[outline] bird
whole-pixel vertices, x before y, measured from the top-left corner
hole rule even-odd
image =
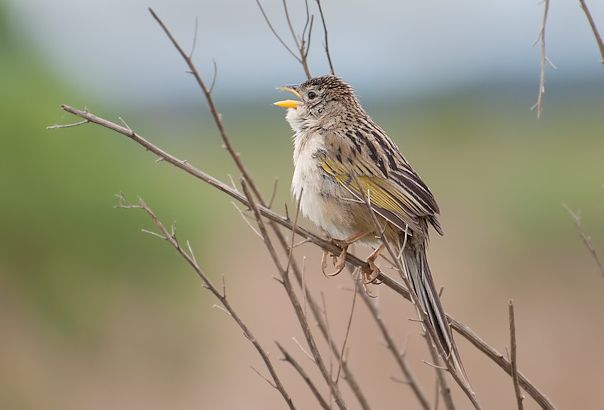
[[[465,377],[465,371],[429,267],[426,253],[430,226],[441,236],[443,231],[438,219],[439,207],[432,192],[404,157],[395,143],[379,125],[375,123],[363,108],[350,85],[334,74],[312,78],[300,84],[280,87],[282,91],[290,92],[298,98],[278,101],[274,105],[287,109],[286,119],[293,131],[293,164],[292,191],[302,214],[326,233],[341,250],[340,255],[334,255],[335,275],[345,267],[347,250],[352,243],[360,243],[374,248],[366,261],[369,267],[364,273],[366,283],[374,281],[380,271],[375,263],[386,242],[393,245],[401,257],[401,261],[418,309],[423,311],[447,360]],[[325,274],[327,252],[323,252],[322,269]]]

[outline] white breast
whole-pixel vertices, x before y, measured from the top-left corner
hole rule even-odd
[[[292,192],[296,200],[300,200],[300,212],[332,237],[338,239],[343,239],[351,235],[349,224],[349,216],[339,200],[342,188],[325,175],[318,160],[314,155],[317,151],[324,150],[324,137],[317,132],[310,134],[297,134],[294,140],[294,172],[292,182]]]

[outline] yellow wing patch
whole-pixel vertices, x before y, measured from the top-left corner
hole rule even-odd
[[[407,225],[413,230],[418,224],[414,213],[416,207],[410,197],[404,194],[396,185],[380,176],[368,176],[366,168],[363,173],[360,166],[352,170],[347,169],[343,164],[333,160],[325,159],[320,163],[323,170],[330,175],[340,184],[345,187],[359,199],[362,199],[362,195],[368,198],[373,209],[383,217],[399,227],[403,231]],[[353,172],[357,175],[355,179]]]

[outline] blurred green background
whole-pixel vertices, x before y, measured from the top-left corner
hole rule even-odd
[[[240,218],[228,198],[161,162],[123,137],[91,125],[59,130],[46,130],[48,125],[75,121],[59,109],[61,102],[84,108],[113,121],[122,116],[131,127],[169,151],[224,180],[239,179],[201,102],[134,104],[118,111],[107,101],[81,90],[51,67],[8,18],[0,2],[1,89],[0,188],[0,409],[190,408],[280,408],[277,395],[249,370],[250,363],[262,367],[242,336],[221,313],[210,308],[214,302],[201,288],[197,279],[168,245],[139,231],[151,227],[145,215],[135,210],[113,209],[116,193],[122,192],[133,201],[140,194],[168,224],[175,220],[180,238],[190,239],[202,264],[213,279],[224,273],[240,306],[258,328],[266,330],[263,317],[279,303],[266,295],[279,294],[267,256]],[[367,110],[393,137],[436,194],[443,211],[444,238],[434,238],[431,254],[438,281],[446,287],[445,302],[455,314],[503,351],[507,343],[505,301],[515,298],[519,319],[520,359],[529,376],[563,408],[597,409],[603,397],[596,387],[604,365],[599,346],[603,336],[604,283],[561,203],[579,212],[598,249],[604,249],[604,122],[604,81],[592,77],[558,81],[552,73],[541,121],[528,109],[534,98],[535,78],[474,82],[411,98],[370,96],[362,100]],[[250,103],[219,95],[219,103],[232,140],[267,195],[276,176],[280,180],[276,209],[290,202],[291,143],[282,112],[269,104],[278,94],[266,93]],[[511,408],[512,390],[503,395],[490,376],[508,390],[507,380],[476,354],[469,365],[475,386],[489,408]],[[383,409],[402,397],[413,404],[410,394],[396,384],[371,393]],[[337,293],[345,278],[327,281],[316,272],[316,250],[305,248],[317,287]],[[421,339],[408,325],[397,331],[414,339],[420,376],[430,383],[430,370],[422,366]],[[241,396],[227,394],[234,384],[244,386]],[[335,316],[345,314],[349,302],[332,309]],[[259,332],[271,350],[274,334]],[[269,322],[280,322],[285,310]],[[395,323],[396,306],[388,314]],[[144,69],[153,77],[153,65]],[[375,346],[375,331],[368,341]],[[165,41],[152,47],[167,48]]]

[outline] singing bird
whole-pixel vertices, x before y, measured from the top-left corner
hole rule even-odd
[[[424,311],[448,360],[465,375],[458,352],[429,267],[426,252],[430,225],[440,234],[444,233],[438,220],[439,208],[432,193],[401,153],[395,143],[370,117],[361,106],[351,86],[338,77],[332,75],[313,78],[297,86],[287,86],[280,89],[293,93],[298,99],[278,101],[276,105],[287,109],[286,119],[294,132],[294,167],[292,191],[299,204],[302,214],[323,230],[343,249],[334,260],[337,275],[344,267],[347,249],[354,241],[376,248],[366,259],[371,269],[365,273],[366,281],[372,281],[379,271],[374,262],[385,247],[368,206],[372,209],[386,241],[402,252],[402,261],[419,309]],[[325,272],[326,256],[324,252],[322,267]]]

